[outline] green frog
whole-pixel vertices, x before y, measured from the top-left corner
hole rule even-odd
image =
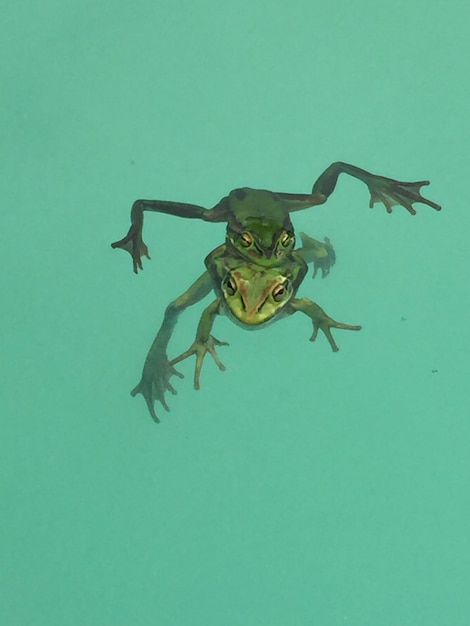
[[[144,211],[160,212],[186,218],[226,223],[226,240],[205,258],[206,271],[182,294],[167,306],[162,324],[151,346],[144,364],[141,380],[131,392],[133,396],[142,393],[153,421],[160,422],[154,406],[157,400],[168,411],[165,392],[177,393],[170,381],[172,376],[183,377],[174,365],[195,355],[194,389],[200,389],[200,374],[205,356],[209,353],[221,371],[225,369],[217,354],[216,347],[228,345],[211,334],[216,315],[225,314],[237,324],[248,330],[261,328],[283,317],[301,312],[311,319],[313,330],[310,340],[314,341],[321,330],[334,352],[338,350],[331,329],[360,330],[361,326],[335,321],[318,304],[307,298],[297,298],[296,293],[308,270],[308,263],[313,263],[313,276],[320,272],[323,278],[328,275],[335,262],[335,251],[329,239],[317,240],[301,232],[302,246],[298,248],[290,214],[296,211],[323,204],[333,192],[340,174],[344,173],[354,177],[366,184],[370,193],[370,207],[380,201],[391,214],[393,205],[401,205],[413,216],[416,212],[412,203],[421,202],[439,211],[442,207],[421,195],[420,189],[430,181],[403,182],[370,173],[350,164],[335,162],[326,169],[315,182],[311,194],[297,194],[247,188],[234,189],[211,209],[179,202],[155,200],[136,200],[131,208],[131,226],[125,238],[111,244],[113,248],[122,248],[131,255],[135,274],[142,268],[142,257],[151,258],[142,237]],[[202,313],[194,341],[189,349],[173,359],[168,359],[167,348],[179,315],[185,309],[206,297],[213,290],[216,297]]]

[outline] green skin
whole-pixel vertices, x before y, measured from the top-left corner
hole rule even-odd
[[[256,329],[300,310],[313,321],[312,342],[316,339],[319,329],[324,333],[333,351],[338,350],[330,329],[360,330],[360,326],[337,322],[326,314],[320,306],[306,298],[295,298],[296,293],[307,272],[307,263],[312,262],[314,267],[313,278],[320,271],[324,279],[335,262],[335,252],[328,238],[321,242],[301,233],[302,247],[295,250],[295,236],[289,213],[325,203],[331,194],[341,173],[349,174],[367,184],[371,196],[370,207],[381,201],[390,214],[394,205],[402,205],[412,216],[416,213],[412,203],[420,202],[440,211],[439,205],[421,196],[419,189],[429,181],[402,182],[376,175],[346,163],[336,162],[329,166],[316,181],[310,194],[293,194],[243,188],[232,191],[211,209],[184,203],[154,200],[136,200],[131,208],[131,227],[123,239],[112,244],[112,248],[122,248],[131,254],[135,274],[142,268],[142,257],[150,258],[147,247],[142,239],[143,211],[152,211],[211,222],[226,222],[226,242],[214,250],[205,259],[206,270],[189,288],[166,308],[164,319],[148,353],[140,382],[132,391],[132,395],[142,394],[153,420],[160,422],[154,407],[156,399],[169,411],[164,392],[177,393],[170,381],[172,375],[183,377],[173,366],[194,354],[196,358],[194,388],[199,389],[200,374],[204,358],[208,352],[221,370],[225,369],[216,352],[216,346],[228,345],[210,335],[216,315],[225,314],[246,329]],[[194,341],[188,350],[170,361],[167,355],[167,347],[180,312],[203,299],[213,290],[216,297],[202,313]]]

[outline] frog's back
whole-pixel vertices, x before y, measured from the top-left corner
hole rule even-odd
[[[233,189],[228,196],[230,210],[234,218],[241,224],[245,224],[254,219],[276,221],[281,227],[288,215],[288,210],[279,196],[275,193],[268,190],[254,189],[248,187]]]

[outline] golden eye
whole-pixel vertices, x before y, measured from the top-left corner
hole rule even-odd
[[[285,295],[286,291],[287,283],[283,283],[279,285],[278,285],[273,289],[272,293],[273,299],[277,302],[281,301]]]
[[[252,244],[253,240],[252,236],[249,233],[245,232],[240,235],[240,242],[243,247],[248,247]]]
[[[294,239],[294,235],[293,234],[286,231],[281,235],[280,240],[280,242],[283,247],[287,247],[288,246],[292,243]]]
[[[229,295],[233,296],[236,293],[237,289],[236,285],[232,278],[228,276],[225,281],[225,287]]]

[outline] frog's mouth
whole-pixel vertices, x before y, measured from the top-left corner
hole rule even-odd
[[[245,328],[254,330],[265,326],[272,322],[279,315],[281,308],[270,311],[266,310],[264,306],[262,310],[251,311],[247,310],[238,303],[224,301],[224,310],[228,317],[236,324]]]

